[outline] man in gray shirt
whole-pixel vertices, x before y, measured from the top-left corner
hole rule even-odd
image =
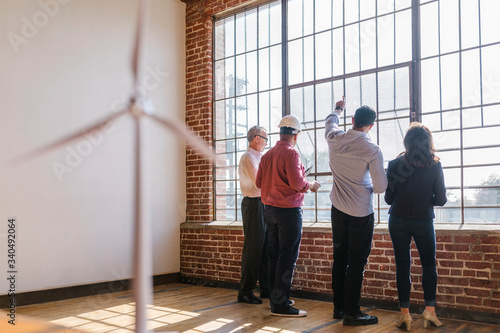
[[[339,118],[345,107],[345,99],[336,103],[335,111],[326,118],[325,135],[329,148],[330,167],[333,175],[333,184],[330,196],[332,204],[331,216],[333,240],[333,250],[334,258],[332,270],[332,287],[334,295],[334,319],[343,319],[343,325],[352,326],[376,324],[378,321],[377,317],[362,313],[360,309],[360,299],[364,270],[371,248],[374,226],[373,199],[373,193],[383,193],[387,187],[387,180],[384,170],[382,153],[379,147],[368,138],[367,134],[372,127],[376,118],[376,112],[368,106],[363,106],[357,109],[352,119],[353,127],[346,132],[339,128]]]

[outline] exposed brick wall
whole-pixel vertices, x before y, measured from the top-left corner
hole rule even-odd
[[[211,144],[213,136],[212,107],[213,88],[212,59],[213,20],[211,15],[248,1],[249,0],[234,0],[230,1],[218,0],[185,0],[186,8],[186,124],[201,137]],[[188,149],[186,153],[186,177],[187,209],[186,220],[207,222],[213,220],[213,167],[204,157],[192,149]]]
[[[437,259],[438,281],[437,299],[438,307],[496,314],[500,314],[500,233],[479,232],[437,231]],[[237,227],[196,227],[190,226],[181,228],[181,273],[183,277],[238,283],[240,278],[241,253],[244,239],[242,229]],[[292,289],[331,295],[332,233],[323,229],[316,231],[310,229],[304,230],[295,272]],[[363,298],[387,301],[397,303],[397,295],[395,271],[395,262],[390,237],[387,231],[375,231],[372,249],[366,269],[362,292]],[[412,242],[412,266],[411,273],[412,283],[411,304],[424,305],[421,280],[421,268],[417,250]]]

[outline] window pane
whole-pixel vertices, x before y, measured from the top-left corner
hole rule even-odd
[[[315,54],[316,58],[315,60],[316,68],[316,79],[320,79],[332,76],[332,46],[331,44],[332,40],[331,31],[327,31],[327,32],[316,35],[315,40],[315,44],[316,50]]]
[[[458,4],[459,0],[439,0],[440,8],[439,12],[440,14],[440,39],[441,47],[440,49],[441,53],[445,53],[458,50],[459,46],[459,17]],[[463,33],[467,33],[465,30]]]
[[[345,9],[345,20],[344,24],[348,24],[354,22],[359,21],[359,12],[358,1],[344,1]]]
[[[441,149],[460,148],[460,132],[458,131],[451,131],[447,132],[437,132],[433,134],[436,149]]]
[[[460,207],[461,205],[461,191],[459,190],[447,190],[446,197],[447,195],[447,201],[444,207]]]
[[[484,107],[483,109],[484,125],[500,125],[500,105],[496,105],[494,106]]]
[[[451,169],[447,168],[444,168],[443,170],[445,183],[448,189],[449,188],[454,187],[459,188],[461,185],[461,179],[460,181],[461,174],[460,169],[456,168]]]
[[[332,0],[315,0],[315,32],[320,32],[332,28]]]
[[[496,103],[500,102],[500,67],[498,63],[500,56],[500,45],[493,45],[482,49],[482,83],[483,103],[486,104],[492,103]]]
[[[461,0],[461,17],[460,21],[462,34],[461,35],[462,49],[477,46],[479,45],[479,19],[478,0]]]
[[[258,87],[257,80],[257,70],[258,66],[257,57],[257,52],[251,52],[247,54],[246,55],[246,75],[247,93],[251,94],[257,92],[257,85]]]
[[[364,21],[365,22],[360,23],[361,35],[361,42],[360,46],[361,52],[361,70],[376,68],[376,28],[375,19]]]
[[[288,22],[293,22],[293,24],[287,24],[288,31],[288,40],[290,40],[303,36],[303,0],[288,0],[288,9],[287,7],[288,15]]]
[[[439,58],[433,58],[426,60],[422,61],[421,68],[422,92],[422,113],[429,112],[440,110],[440,98],[439,75]]]
[[[224,44],[220,47],[225,49],[225,57],[233,56],[235,53],[235,21],[233,17],[224,20]]]
[[[481,105],[481,92],[480,69],[480,63],[479,50],[475,49],[462,53],[462,92],[463,106]]]
[[[332,45],[333,67],[333,75],[335,76],[344,74],[344,45],[343,28],[333,30],[332,36],[333,40]]]
[[[317,122],[323,121],[333,110],[335,102],[333,97],[334,95],[332,82],[325,83],[316,85],[315,97],[316,107]]]
[[[395,70],[396,79],[396,83],[395,87],[396,91],[395,95],[396,101],[396,109],[405,109],[410,107],[410,80],[409,75],[410,67],[404,67]]]
[[[457,108],[460,106],[460,79],[459,54],[452,54],[445,56],[441,57],[441,83],[442,105],[442,110]]]
[[[443,123],[442,122],[443,130],[456,129],[460,129],[460,111],[452,111],[448,112],[444,112],[442,115]]]
[[[333,26],[336,27],[340,26],[344,24],[343,11],[343,6],[344,0],[333,0]]]
[[[301,132],[298,137],[298,141],[297,142],[296,147],[300,155],[300,158],[305,168],[307,169],[312,166],[312,172],[316,171],[315,170],[315,139],[313,130],[306,130]]]
[[[496,206],[500,205],[500,189],[496,188],[482,188],[478,189],[472,189],[464,190],[465,202],[465,207],[484,206]],[[500,185],[500,179],[499,177],[496,186]]]
[[[479,108],[475,108],[471,109],[466,109],[462,111],[462,116],[463,128],[472,127],[482,126],[482,118],[481,109]]]
[[[356,72],[360,70],[359,57],[360,52],[359,47],[359,24],[353,24],[345,27],[345,50],[346,54],[345,55],[346,59],[350,60],[345,62],[346,69],[346,73]]]
[[[260,48],[264,47],[269,46],[270,36],[270,12],[269,5],[259,7],[258,14],[258,47]]]
[[[289,61],[288,70],[288,76],[290,85],[303,82],[303,59],[302,38],[288,43],[288,63]]]
[[[394,64],[395,53],[394,46],[394,15],[392,14],[378,18],[377,22],[378,26],[378,67]]]
[[[259,70],[259,91],[266,90],[268,90],[270,86],[270,48],[267,48],[259,50],[259,62],[258,66]]]
[[[236,178],[236,171],[234,157],[234,153],[229,153],[225,154],[217,155],[217,159],[219,167],[216,168],[216,175],[218,180],[230,180]],[[217,182],[217,188],[218,194],[229,194],[226,189],[229,183],[230,182]],[[234,141],[230,142],[234,144]]]
[[[279,43],[281,43],[281,30],[282,26],[281,13],[281,3],[282,2],[279,1],[269,4],[270,8],[270,20],[271,18],[270,27],[270,44],[273,45]]]
[[[420,11],[422,24],[421,25],[421,55],[423,58],[434,55],[437,55],[439,51],[438,24],[438,2],[433,2],[433,3],[422,5]]]
[[[403,141],[404,137],[409,125],[409,118],[403,118],[403,119],[380,121],[378,122],[379,130],[379,145],[382,151],[384,157],[384,161],[389,161],[397,157],[404,149]],[[377,142],[373,138],[372,136],[372,141]],[[376,135],[374,133],[370,135]]]
[[[361,104],[369,106],[376,110],[377,101],[376,82],[376,75],[375,73],[369,74],[361,76]]]
[[[242,55],[236,57],[236,94],[237,96],[242,95],[247,93],[247,83],[248,83],[246,75],[246,54],[242,54]]]
[[[235,134],[234,123],[235,125],[235,116],[234,99],[228,99],[230,100],[220,101],[215,103],[215,115],[217,119],[215,125],[215,135],[217,140],[228,138],[234,138]]]
[[[377,3],[377,7],[378,15],[380,15],[392,12],[394,11],[394,0],[378,0]]]
[[[500,127],[486,127],[488,128],[469,129],[463,131],[463,141],[464,147],[471,147],[489,145],[500,145]],[[500,156],[498,156],[498,162],[500,162]]]
[[[494,185],[498,185],[498,181],[500,176],[500,166],[488,166],[484,167],[476,167],[464,168],[464,186],[483,186],[487,185],[489,186]]]
[[[371,18],[375,16],[375,6],[376,2],[372,0],[360,0],[359,10],[360,12],[360,20],[365,20],[363,19]]]
[[[281,45],[271,47],[270,52],[270,88],[273,89],[278,88],[282,86],[282,70]]]
[[[428,127],[431,131],[440,131],[442,130],[441,123],[441,114],[439,113],[433,113],[435,114],[431,114],[425,115],[427,114],[422,115],[422,123]]]
[[[436,208],[434,209],[435,213],[435,217],[434,222],[437,223],[460,223],[461,221],[461,210],[459,209],[444,209]]]
[[[463,222],[470,223],[483,223],[491,224],[495,223],[495,224],[500,222],[500,209],[496,208],[488,208],[472,209],[468,208],[470,209],[465,209],[464,214],[465,221]]]
[[[327,143],[324,136],[326,130],[320,129],[316,131],[317,144],[316,151],[317,157],[317,161],[316,172],[330,172],[329,163],[329,152]]]
[[[271,107],[270,102],[270,94],[269,92],[259,93],[259,126],[263,127],[269,131],[270,127],[270,111]]]
[[[481,41],[482,45],[483,45],[500,41],[500,22],[498,18],[498,13],[500,13],[500,2],[497,0],[480,0],[481,22]]]
[[[257,47],[257,9],[253,9],[246,12],[245,28],[246,36],[246,51],[251,51],[256,49]]]
[[[379,102],[378,106],[379,108],[379,112],[391,110],[395,110],[395,95],[394,70],[378,72],[378,86]]]
[[[242,13],[236,16],[235,28],[236,30],[236,54],[240,54],[246,51],[246,45],[245,18],[245,13]]]
[[[314,125],[314,95],[313,86],[308,86],[290,90],[290,113],[298,118],[302,123],[306,125],[306,128],[312,128]]]
[[[458,150],[454,150],[456,151],[437,152],[437,156],[440,157],[440,160],[443,167],[454,166],[460,166],[460,151]]]
[[[412,57],[412,45],[411,26],[412,22],[411,15],[411,10],[405,10],[407,11],[400,12],[396,14],[396,63],[411,61]]]

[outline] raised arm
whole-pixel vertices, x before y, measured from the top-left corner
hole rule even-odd
[[[336,135],[345,131],[339,129],[338,125],[340,116],[345,109],[345,98],[346,97],[342,96],[342,100],[338,101],[335,108],[332,113],[328,115],[325,121],[325,138],[327,141],[331,139]]]

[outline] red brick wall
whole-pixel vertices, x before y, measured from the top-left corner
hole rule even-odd
[[[212,58],[213,20],[211,15],[245,2],[248,0],[233,0],[229,1],[219,0],[185,0],[186,6],[186,125],[212,145],[213,134],[212,101],[213,82],[212,69]],[[187,211],[186,218],[188,222],[211,221],[213,217],[213,166],[201,155],[189,148],[186,153],[187,177],[186,187],[187,199]]]
[[[444,231],[437,230],[437,256],[438,284],[437,297],[438,307],[496,314],[500,314],[500,233]],[[181,276],[197,279],[238,283],[240,278],[241,253],[243,245],[242,229],[237,227],[205,227],[189,225],[181,227]],[[331,295],[332,233],[323,229],[316,231],[310,229],[304,230],[292,288],[291,289]],[[366,269],[361,297],[397,303],[397,293],[395,275],[395,262],[390,237],[386,231],[375,231],[372,249]],[[411,299],[411,303],[423,305],[423,291],[421,283],[421,269],[418,253],[412,243],[412,262],[411,277],[413,281]]]

